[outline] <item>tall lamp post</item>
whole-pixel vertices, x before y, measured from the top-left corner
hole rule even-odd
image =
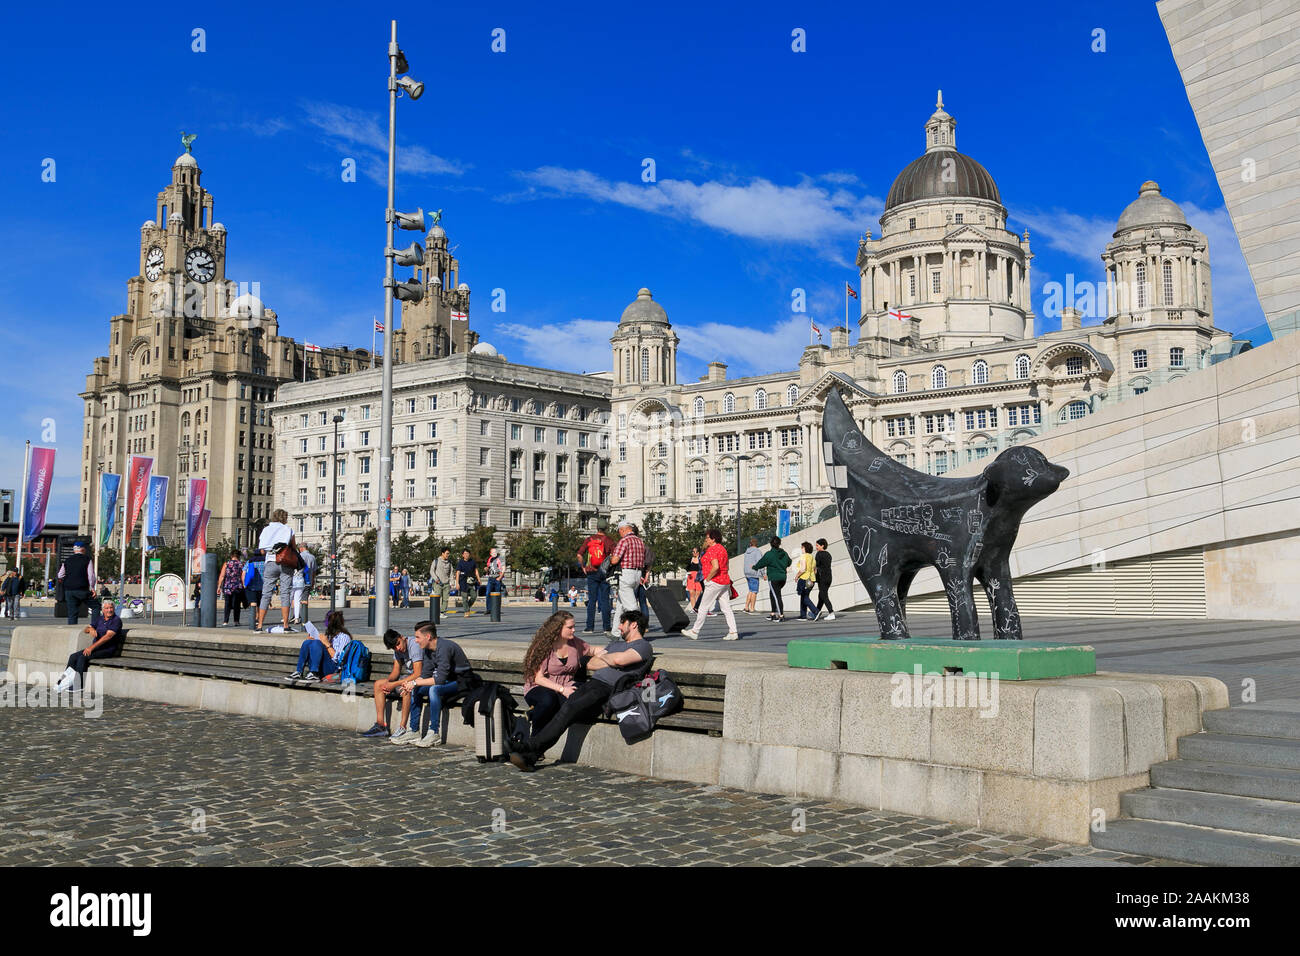
[[[424,85],[409,76],[397,77],[409,69],[407,61],[397,43],[397,26],[393,20],[388,51],[390,74],[388,79],[389,101],[388,184],[386,215],[387,226],[385,292],[385,331],[382,382],[381,443],[375,571],[375,633],[382,636],[388,628],[389,600],[386,588],[391,562],[392,384],[394,315],[394,299],[416,303],[423,299],[423,286],[417,281],[395,282],[394,265],[423,265],[423,249],[415,242],[407,250],[399,251],[394,248],[394,227],[424,232],[423,208],[407,215],[394,209],[396,100],[402,90],[414,101],[424,92]]]
[[[334,440],[332,458],[332,513],[330,554],[331,566],[331,585],[330,608],[331,612],[336,611],[337,591],[337,572],[338,568],[337,547],[338,507],[338,471],[337,464],[338,442],[338,426],[344,420],[342,415],[335,414],[332,419],[334,427]]]
[[[741,467],[740,463],[751,460],[753,456],[743,455],[739,455],[736,460],[737,464],[736,483],[737,500],[736,521],[737,555],[743,551],[741,537],[741,497],[740,493],[741,481]]]
[[[796,488],[799,496],[799,504],[800,502],[799,514],[800,528],[806,524],[806,518],[804,510],[803,491],[801,485],[793,479],[788,479],[787,485]]]

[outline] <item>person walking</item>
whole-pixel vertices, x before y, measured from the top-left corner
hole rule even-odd
[[[801,551],[795,561],[794,570],[797,593],[800,602],[798,620],[810,620],[816,617],[816,608],[809,595],[815,583],[815,562],[812,543],[802,542]]]
[[[0,587],[0,596],[3,600],[3,607],[4,617],[12,619],[16,618],[19,593],[20,593],[18,573],[15,569],[10,569],[6,574]]]
[[[294,633],[290,623],[291,594],[293,574],[298,562],[298,553],[293,531],[288,524],[289,517],[285,509],[276,509],[271,516],[271,521],[261,532],[258,547],[268,555],[263,570],[263,588],[254,630],[261,632],[272,594],[279,590],[283,633]]]
[[[67,610],[67,624],[75,625],[78,620],[82,604],[86,605],[88,614],[91,613],[92,599],[96,581],[93,559],[86,552],[86,543],[78,539],[74,544],[74,553],[63,561],[57,573],[57,579],[63,582],[64,598]]]
[[[602,520],[597,523],[597,531],[586,538],[577,553],[577,560],[586,575],[587,585],[587,609],[586,626],[582,633],[593,633],[597,609],[599,608],[602,621],[602,634],[611,630],[611,615],[609,585],[607,574],[610,567],[610,557],[615,545],[607,534],[607,524]]]
[[[408,569],[402,568],[400,578],[400,606],[406,608],[410,608],[411,580]]]
[[[263,588],[263,569],[265,561],[265,553],[249,548],[243,574],[244,598],[244,606],[250,610],[250,629],[256,629],[257,613]]]
[[[618,587],[619,605],[622,612],[639,610],[639,603],[636,592],[642,577],[645,559],[645,545],[629,521],[623,520],[618,526],[619,539],[610,557],[612,567],[616,567],[618,571]],[[616,631],[611,636],[619,636]]]
[[[457,566],[458,588],[462,601],[463,610],[466,617],[471,614],[471,608],[476,598],[479,578],[477,562],[472,558],[469,550],[465,549]]]
[[[704,590],[693,626],[680,632],[691,640],[698,639],[709,608],[717,601],[730,629],[723,640],[740,640],[730,601],[732,589],[728,569],[728,557],[725,547],[721,544],[722,536],[718,529],[712,528],[706,534],[706,548],[701,558],[702,576],[704,580]]]
[[[487,573],[487,594],[504,593],[504,580],[505,568],[504,561],[499,555],[497,548],[491,547],[489,553],[486,569]]]
[[[770,542],[770,549],[757,560],[753,566],[755,571],[765,572],[768,583],[771,609],[768,619],[777,622],[785,621],[782,594],[787,578],[787,570],[791,564],[791,558],[781,547],[781,538],[773,537]]]
[[[700,577],[700,548],[692,548],[691,558],[687,565],[686,588],[690,601],[692,611],[696,611],[703,592],[703,587]]]
[[[219,592],[224,600],[224,611],[223,620],[220,626],[224,627],[229,626],[233,609],[235,626],[239,626],[241,612],[244,600],[244,568],[238,551],[232,551],[222,569],[219,584]]]
[[[760,588],[759,575],[755,568],[755,564],[760,558],[762,553],[757,546],[757,539],[750,538],[748,547],[744,554],[743,572],[747,583],[747,590],[744,613],[748,614],[755,613],[757,595]]]
[[[430,594],[431,603],[435,597],[439,602],[440,613],[446,614],[455,613],[450,606],[449,593],[453,570],[450,558],[450,549],[444,547],[438,557],[431,563],[430,570],[431,587]]]
[[[835,621],[835,614],[828,595],[832,574],[832,560],[828,550],[828,544],[825,538],[820,538],[816,543],[815,563],[816,567],[817,601],[813,620],[821,619],[823,607],[826,612],[825,621]]]

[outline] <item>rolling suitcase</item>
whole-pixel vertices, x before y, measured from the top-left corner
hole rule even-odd
[[[474,727],[476,756],[481,763],[504,759],[506,755],[506,747],[509,729],[505,724],[504,711],[500,697],[493,700],[490,714],[485,715],[480,712],[476,716]]]
[[[689,617],[669,588],[661,586],[647,588],[647,601],[664,633],[676,633],[689,626]]]

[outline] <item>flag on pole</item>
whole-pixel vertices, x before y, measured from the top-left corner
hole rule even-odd
[[[146,537],[157,537],[161,535],[161,525],[165,513],[169,482],[169,476],[152,476],[149,482],[148,505],[146,513],[145,530]]]
[[[467,313],[463,312],[453,311],[450,316],[452,320],[467,321]]]
[[[846,288],[845,290],[847,295],[855,299],[860,298],[856,292],[848,282],[846,282]]]
[[[308,342],[304,342],[304,347],[305,351],[310,352],[314,352],[319,353],[322,349],[318,346]]]
[[[905,312],[900,309],[895,309],[888,312],[888,316],[896,319],[900,321],[910,320],[914,318],[911,314]]]
[[[374,320],[374,331],[380,333],[384,333],[386,329],[385,325],[377,320]]]
[[[186,546],[192,548],[197,538],[199,521],[204,510],[207,486],[207,479],[191,479],[189,487],[189,497],[187,509],[187,533]]]
[[[48,448],[32,447],[31,452],[24,507],[23,542],[30,542],[43,531],[53,474],[55,450]]]
[[[191,558],[191,572],[199,576],[202,572],[203,557],[206,552],[206,528],[211,512],[205,508],[201,513],[198,522],[198,528]]]
[[[117,507],[117,501],[121,480],[121,475],[109,473],[102,473],[100,482],[97,547],[103,548],[109,542],[115,522]]]
[[[153,462],[152,457],[132,456],[130,460],[126,523],[124,530],[124,540],[128,540],[133,532],[137,519],[140,515],[148,495],[150,474]]]

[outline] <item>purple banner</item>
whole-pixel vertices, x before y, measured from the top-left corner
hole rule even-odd
[[[31,453],[30,467],[27,484],[27,495],[24,505],[23,538],[24,542],[30,542],[43,531],[52,482],[55,456],[55,449],[32,447]]]
[[[133,535],[137,519],[141,513],[147,497],[149,486],[149,479],[153,462],[152,457],[132,456],[130,460],[126,523],[124,529],[125,539],[129,540]]]
[[[169,476],[152,476],[150,480],[146,512],[145,531],[146,536],[156,537],[161,535],[161,525],[165,512],[169,481]]]
[[[190,481],[187,514],[187,547],[193,548],[195,545],[205,504],[207,484],[207,479],[196,478]]]

